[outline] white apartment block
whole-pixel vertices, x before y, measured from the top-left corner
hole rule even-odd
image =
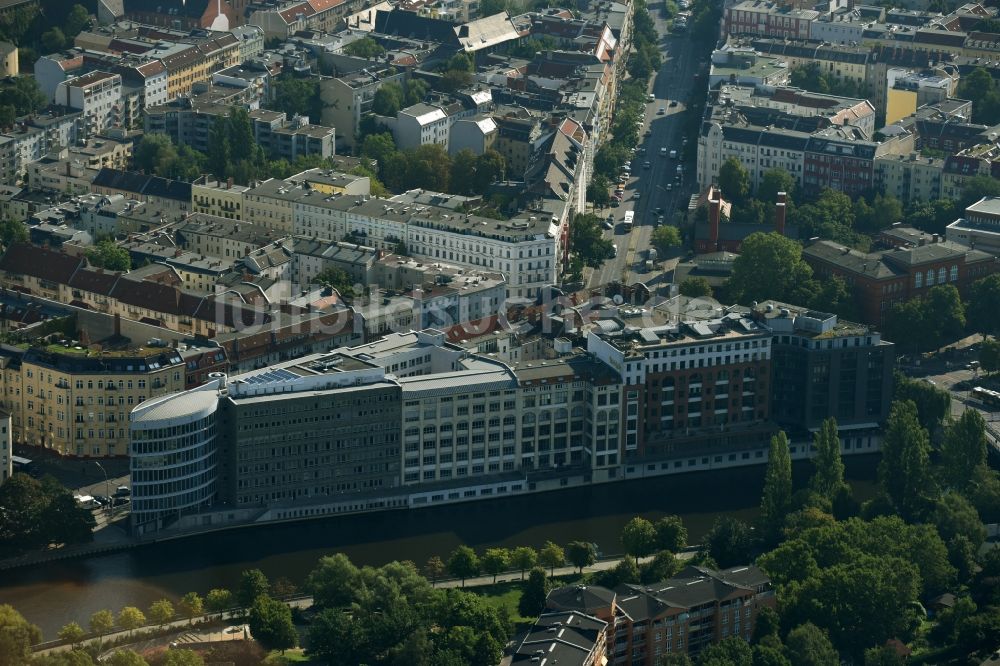
[[[401,149],[409,149],[436,143],[448,148],[451,120],[441,107],[420,103],[399,111],[395,121],[394,132],[397,147]]]
[[[456,212],[448,208],[345,195],[341,196],[313,193],[295,200],[293,216],[293,234],[332,240],[350,240],[387,252],[396,252],[401,242],[410,255],[465,267],[502,272],[507,278],[507,299],[534,299],[542,287],[556,283],[558,274],[562,231],[560,220],[541,213],[527,212],[509,221],[499,221]]]
[[[57,84],[55,98],[57,104],[82,111],[84,116],[84,124],[89,134],[95,134],[122,122],[122,80],[120,75],[101,71],[95,71]]]

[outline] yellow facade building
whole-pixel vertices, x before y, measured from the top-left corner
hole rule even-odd
[[[135,406],[150,398],[185,389],[185,365],[178,351],[168,348],[142,348],[123,351],[94,351],[78,346],[53,346],[23,349],[0,348],[0,375],[2,379],[2,407],[11,414],[12,439],[15,444],[41,447],[63,456],[88,457],[128,456],[128,415]]]

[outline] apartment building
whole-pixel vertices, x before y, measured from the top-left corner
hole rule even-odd
[[[496,142],[498,133],[496,120],[487,116],[475,116],[470,118],[459,119],[451,126],[449,138],[449,153],[453,155],[461,150],[466,149],[470,150],[477,155],[481,155],[487,151],[493,149]]]
[[[875,160],[875,187],[885,194],[890,194],[905,204],[915,203],[920,201],[927,202],[941,198],[945,160],[937,157],[925,157],[916,152],[908,154],[889,154],[877,156]]]
[[[350,150],[354,148],[362,116],[371,112],[375,94],[381,85],[388,82],[394,82],[405,85],[406,72],[404,68],[397,69],[379,63],[365,62],[365,67],[336,77],[324,77],[320,79],[320,95],[324,105],[321,123],[326,126],[335,128],[337,132],[337,141]]]
[[[238,259],[263,246],[270,244],[282,237],[266,227],[201,213],[193,213],[183,220],[157,232],[166,233],[184,250],[217,258]]]
[[[529,166],[541,150],[547,135],[543,130],[541,119],[532,115],[522,109],[499,109],[494,119],[497,124],[497,136],[494,147],[504,158],[508,176],[515,180],[523,180]]]
[[[775,56],[786,62],[789,68],[796,68],[812,64],[816,64],[823,75],[829,79],[844,82],[849,82],[863,89],[868,79],[868,67],[872,56],[871,49],[855,45],[840,44],[836,45],[813,41],[758,38],[750,41],[750,45],[757,51],[765,55]]]
[[[845,453],[870,443],[868,438],[875,434],[887,417],[892,396],[895,345],[881,339],[880,333],[867,325],[844,321],[835,315],[767,300],[752,309],[751,316],[772,333],[771,418],[794,438],[818,430],[825,418],[836,417]]]
[[[23,117],[16,120],[13,127],[0,135],[0,178],[5,184],[14,185],[23,177],[29,164],[40,159],[53,150],[72,145],[90,133],[86,126],[86,121],[82,112],[71,112],[59,115],[51,111],[48,115]]]
[[[8,412],[0,410],[0,486],[11,477],[13,473],[13,451],[12,428],[12,415]]]
[[[373,275],[379,254],[374,248],[343,242],[323,240],[301,236],[292,236],[290,246],[294,258],[293,274],[297,283],[302,286],[312,284],[316,276],[328,269],[336,269],[344,271],[353,282],[368,285],[389,286]]]
[[[634,666],[653,666],[666,655],[681,654],[694,658],[708,646],[729,638],[751,641],[756,620],[762,608],[774,608],[776,603],[773,586],[764,572],[755,566],[749,565],[720,570],[696,566],[687,566],[670,579],[648,585],[626,584],[612,590],[598,586],[569,586],[552,590],[545,601],[548,612],[577,612],[608,623],[606,664]]]
[[[543,613],[524,637],[512,657],[511,663],[516,665],[539,664],[541,654],[555,663],[571,666],[598,666],[606,662],[608,623],[604,621],[576,611]]]
[[[441,107],[420,103],[399,111],[394,124],[394,136],[397,146],[404,149],[412,149],[423,145],[438,144],[447,149],[451,123],[448,115]]]
[[[724,30],[726,35],[741,35],[796,40],[809,40],[812,23],[819,17],[820,13],[810,9],[797,9],[766,0],[745,0],[726,8],[724,16]]]
[[[652,461],[689,455],[718,455],[718,463],[726,453],[734,461],[740,451],[748,459],[750,449],[765,447],[771,432],[770,423],[771,337],[768,331],[748,317],[734,312],[717,314],[715,318],[654,325],[644,319],[648,313],[619,308],[619,318],[602,322],[587,334],[587,350],[619,372],[624,393],[623,408],[627,416],[623,427],[624,454],[629,461]],[[634,329],[622,315],[636,315],[643,328]],[[683,463],[678,459],[674,462],[679,468]]]
[[[817,277],[821,279],[830,275],[839,275],[851,286],[858,298],[863,322],[877,327],[883,325],[886,313],[897,303],[922,295],[932,286],[951,283],[964,293],[972,282],[1000,270],[1000,264],[994,255],[937,238],[927,242],[916,232],[919,239],[916,243],[893,249],[864,253],[830,241],[817,241],[803,249],[803,257],[812,267]]]
[[[64,456],[88,457],[128,456],[128,412],[149,398],[181,390],[185,387],[185,366],[177,350],[152,347],[114,351],[93,351],[76,344],[68,343],[28,349],[0,348],[0,361],[4,385],[3,398],[4,408],[11,413],[13,440],[16,444],[41,447]]]
[[[195,213],[200,213],[222,218],[239,221],[243,220],[245,194],[251,188],[240,185],[234,185],[232,178],[223,182],[206,175],[194,181],[191,188],[191,210]]]
[[[361,9],[365,4],[357,0],[294,0],[290,2],[279,3],[275,6],[256,9],[251,13],[247,23],[262,27],[266,39],[278,38],[284,40],[301,31],[309,30],[331,33],[335,32],[341,20],[348,15]]]
[[[159,58],[168,71],[167,89],[167,100],[173,100],[179,96],[189,94],[196,83],[210,81],[213,72],[239,64],[240,43],[232,33],[210,33],[209,37],[196,40],[195,44],[179,43],[171,45],[164,50],[155,49],[149,54]]]
[[[239,43],[239,63],[245,63],[251,59],[259,56],[263,53],[265,45],[265,38],[263,29],[257,25],[247,24],[232,29],[231,32],[237,39]]]

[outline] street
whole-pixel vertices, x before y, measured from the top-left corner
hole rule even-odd
[[[689,199],[692,165],[686,164],[680,187],[675,181],[676,169],[680,161],[660,154],[661,149],[681,151],[686,102],[691,94],[696,64],[693,43],[686,34],[674,35],[669,33],[667,23],[658,12],[650,12],[660,36],[663,65],[653,80],[649,92],[655,96],[655,101],[647,102],[639,149],[631,161],[632,175],[625,187],[625,194],[620,207],[594,211],[603,218],[612,213],[615,219],[615,228],[604,233],[617,247],[618,254],[590,274],[588,286],[594,288],[616,281],[653,283],[662,279],[663,261],[658,262],[653,271],[648,273],[642,268],[657,219],[656,208],[663,207],[664,224],[671,224],[679,203]],[[635,210],[635,227],[627,236],[622,229],[622,221],[627,210]],[[660,108],[666,109],[662,116],[657,112]],[[635,192],[640,192],[639,201],[635,200]],[[651,136],[642,136],[648,128]],[[643,166],[648,161],[650,165],[648,169]]]

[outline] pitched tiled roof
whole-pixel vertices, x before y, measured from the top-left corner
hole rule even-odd
[[[0,259],[0,270],[9,274],[29,276],[61,284],[67,284],[75,273],[84,265],[84,260],[80,257],[76,257],[57,251],[32,245],[28,243],[16,243],[11,245]]]

